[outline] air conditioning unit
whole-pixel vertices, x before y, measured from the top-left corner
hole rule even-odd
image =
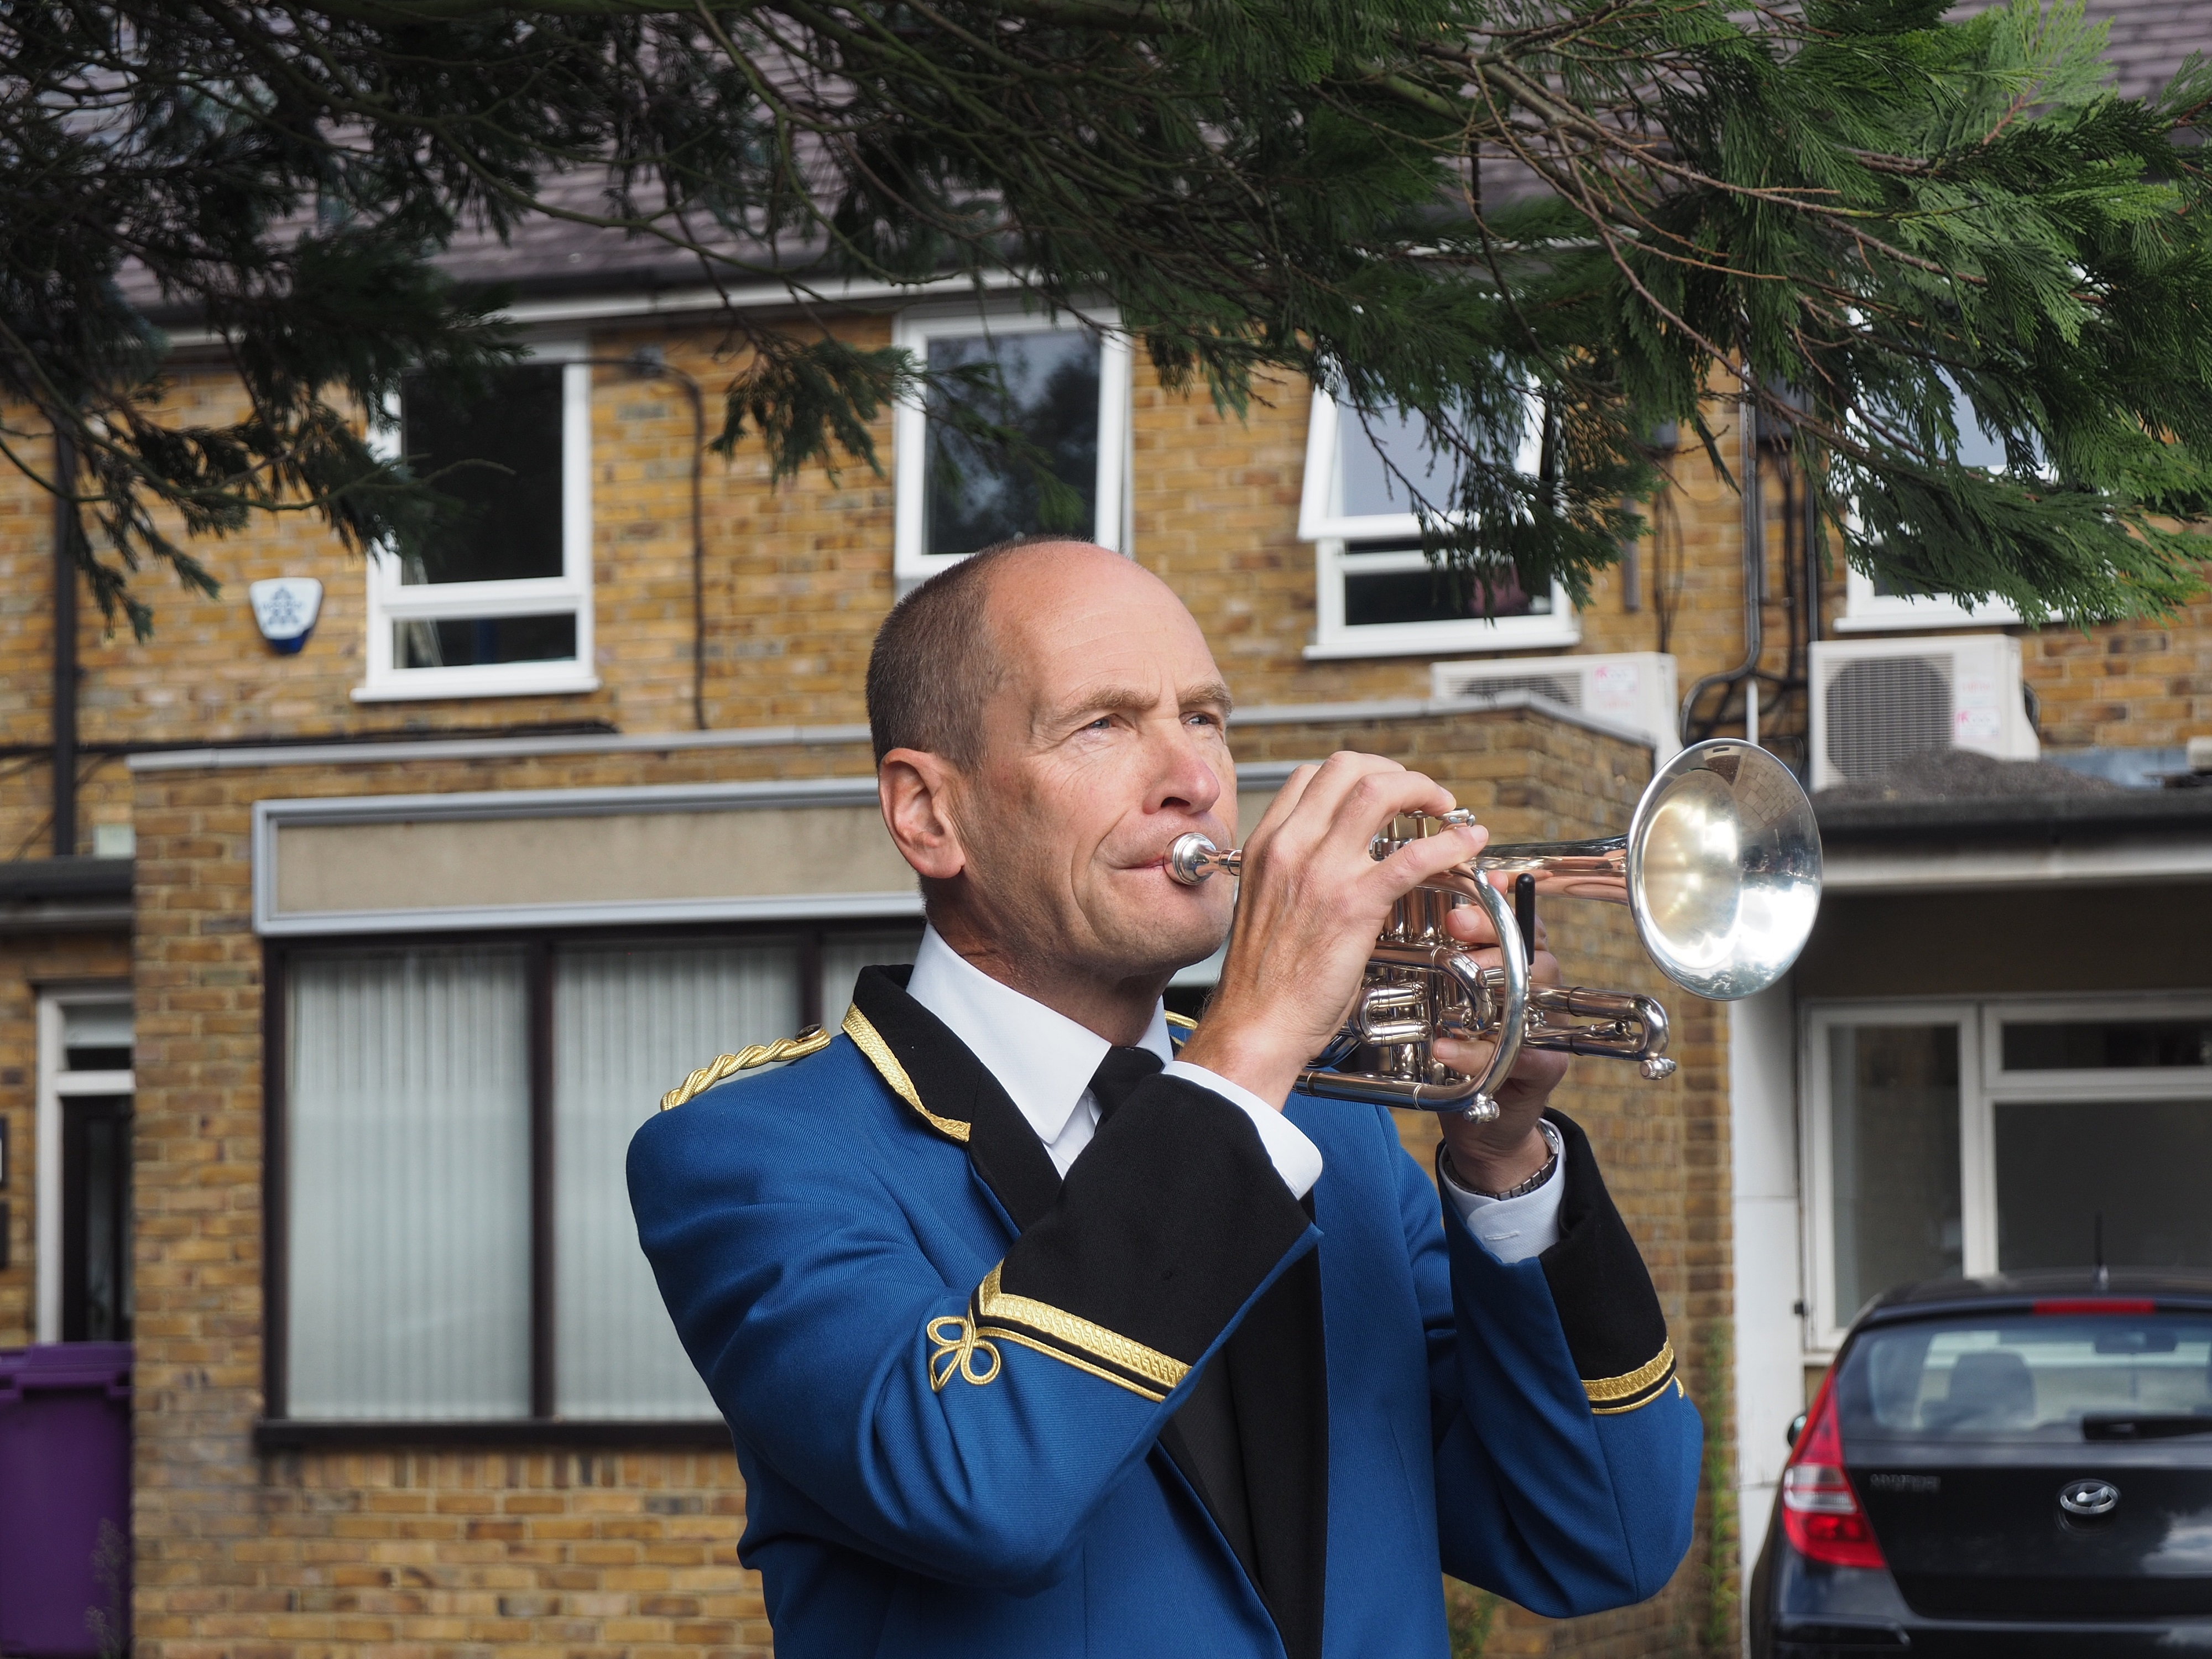
[[[1980,634],[1922,638],[1817,641],[1810,648],[1813,788],[1875,779],[1897,761],[1923,752],[1966,749],[2004,759],[2036,759],[2040,747],[2023,697],[2019,640],[2003,634]]]
[[[1680,750],[1675,659],[1668,653],[1638,653],[1460,661],[1431,665],[1431,696],[1439,700],[1494,702],[1517,695],[1543,699],[1647,734],[1655,745],[1655,763],[1665,761]]]

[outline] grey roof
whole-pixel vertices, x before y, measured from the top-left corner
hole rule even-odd
[[[699,258],[656,239],[541,215],[518,227],[505,241],[483,231],[465,234],[439,258],[441,267],[468,285],[505,284],[526,299],[585,293],[647,293],[672,289],[697,289],[718,280],[726,286],[749,286],[765,279],[728,269],[711,276]],[[2141,96],[2157,92],[2192,52],[2212,52],[2212,0],[2089,0],[2087,16],[2111,25],[2109,57],[2117,70],[2116,87],[2126,95]],[[724,245],[755,270],[803,270],[820,258],[817,246],[794,244],[781,247],[733,239]],[[1523,198],[1543,189],[1520,163],[1500,156],[1486,156],[1480,164],[1484,198],[1493,204]],[[579,173],[546,186],[562,206],[588,215],[604,211],[602,177]],[[143,279],[126,270],[123,285],[151,314],[165,323],[179,319]],[[1969,0],[1953,14],[1965,16],[1983,9],[1984,0]]]
[[[1893,766],[1879,779],[1823,790],[1812,798],[1824,839],[1852,841],[1954,839],[1966,835],[2003,841],[2094,832],[2185,833],[2200,836],[2212,830],[2212,788],[2135,789],[2043,761],[2004,761],[1972,751],[1954,750],[1914,756]]]

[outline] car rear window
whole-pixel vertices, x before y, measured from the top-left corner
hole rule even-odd
[[[1909,1440],[2151,1438],[2212,1432],[2212,1315],[2164,1312],[2021,1315],[1917,1322],[1867,1331],[1853,1344],[1836,1384],[1845,1437]]]

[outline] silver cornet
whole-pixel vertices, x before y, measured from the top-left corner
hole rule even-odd
[[[1823,863],[1817,823],[1809,801],[1790,772],[1762,748],[1724,738],[1686,748],[1662,768],[1642,794],[1625,836],[1569,842],[1496,845],[1399,901],[1378,939],[1349,1017],[1328,1047],[1301,1074],[1299,1088],[1325,1097],[1463,1114],[1479,1121],[1497,1116],[1496,1094],[1523,1046],[1635,1061],[1649,1079],[1672,1074],[1666,1011],[1650,997],[1610,991],[1532,986],[1528,970],[1535,896],[1550,894],[1626,904],[1646,951],[1668,978],[1700,997],[1727,1001],[1753,994],[1778,981],[1800,953],[1817,916]],[[1190,832],[1171,845],[1167,872],[1184,885],[1240,871],[1242,854]],[[1501,967],[1484,968],[1443,928],[1449,910],[1471,902],[1484,906],[1500,944]],[[1471,812],[1400,817],[1370,849],[1379,860],[1413,840],[1474,821]],[[1481,1077],[1468,1077],[1435,1060],[1429,1047],[1436,1036],[1493,1041],[1497,1048]],[[1515,886],[1519,915],[1498,890],[1501,876]]]

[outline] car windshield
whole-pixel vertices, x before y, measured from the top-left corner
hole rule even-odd
[[[1853,1346],[1836,1382],[1845,1438],[1910,1440],[2145,1438],[2212,1431],[2212,1315],[2160,1312],[2077,1314],[2052,1312],[1921,1321],[1867,1332]]]

